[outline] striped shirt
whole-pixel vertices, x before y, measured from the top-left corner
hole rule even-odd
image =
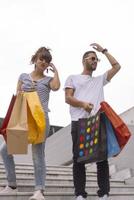
[[[27,92],[28,92],[36,90],[38,94],[43,108],[45,113],[47,114],[50,111],[48,107],[49,100],[49,96],[51,89],[49,85],[49,83],[52,78],[53,77],[46,76],[36,81],[32,81],[32,79],[30,75],[31,74],[23,73],[22,73],[19,78],[19,82],[20,81],[22,82],[21,89],[22,91]]]

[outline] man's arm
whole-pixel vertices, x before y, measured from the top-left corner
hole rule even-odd
[[[77,100],[74,96],[74,90],[71,88],[65,88],[65,102],[70,105],[74,107],[80,107],[84,109],[86,111],[90,113],[93,107],[93,104],[92,104],[85,102]]]
[[[109,81],[113,78],[115,74],[119,71],[121,67],[117,60],[109,53],[107,49],[105,49],[98,44],[96,43],[91,44],[92,47],[99,52],[103,53],[107,58],[109,61],[112,67],[109,71],[108,69],[107,80]]]
[[[115,74],[119,71],[121,67],[117,60],[107,51],[105,52],[104,53],[105,57],[106,56],[110,63],[112,67],[109,71],[108,69],[107,80],[109,81],[113,78]]]

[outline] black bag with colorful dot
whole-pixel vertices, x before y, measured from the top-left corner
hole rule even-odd
[[[89,163],[102,161],[107,159],[107,141],[106,128],[105,124],[104,113],[99,111],[98,112],[95,116],[91,116],[90,118],[85,118],[79,119],[78,138],[78,144],[77,142],[78,148],[78,157],[77,162]]]

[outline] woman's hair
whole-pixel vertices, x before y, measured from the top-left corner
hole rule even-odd
[[[45,47],[41,47],[41,49],[40,47],[32,57],[31,59],[31,63],[34,64],[36,62],[37,58],[44,59],[45,59],[45,61],[49,64],[50,63],[52,59],[52,55],[50,53],[50,49]]]

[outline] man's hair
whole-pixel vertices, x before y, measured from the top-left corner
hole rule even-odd
[[[97,56],[96,52],[94,51],[89,51],[85,52],[82,59],[83,62],[85,58],[88,57],[89,54],[93,53]]]

